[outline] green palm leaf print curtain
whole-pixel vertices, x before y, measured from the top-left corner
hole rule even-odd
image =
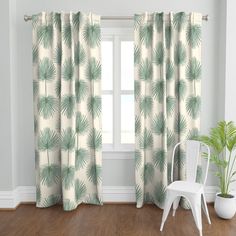
[[[152,202],[163,209],[166,187],[170,181],[170,174],[171,158],[173,150],[173,146],[178,142],[186,139],[190,139],[197,135],[200,127],[200,106],[201,102],[200,95],[201,59],[201,30],[202,18],[201,14],[195,13],[188,14],[182,12],[174,14],[172,13],[167,14],[159,13],[135,15],[135,20],[134,24],[135,36],[134,58],[135,66],[135,122],[136,150],[135,155],[136,191],[137,207],[141,207],[146,202]],[[184,179],[185,173],[185,157],[184,146],[178,150],[175,160],[175,178]]]
[[[101,149],[102,143],[100,114],[101,112],[101,75],[100,52],[100,17],[92,14],[87,15],[80,12],[76,13],[42,13],[33,16],[33,74],[34,78],[33,82],[34,100],[35,131],[37,204],[38,207],[48,207],[62,201],[64,210],[73,210],[82,202],[87,203],[102,204],[101,195],[102,190],[101,181]]]

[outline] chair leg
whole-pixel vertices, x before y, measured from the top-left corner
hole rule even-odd
[[[164,209],[162,217],[162,223],[161,221],[160,231],[162,231],[164,226],[164,224],[166,220],[170,210],[172,204],[176,197],[174,194],[173,196],[171,191],[170,193],[167,189],[167,195],[164,207]]]
[[[199,195],[192,197],[189,198],[190,202],[191,202],[191,206],[193,215],[195,222],[200,234],[200,236],[202,236],[202,224],[201,207],[201,196],[199,193]]]
[[[180,199],[182,197],[178,197],[174,200],[173,205],[173,216],[175,216],[176,211],[179,205]]]
[[[202,207],[205,214],[207,218],[209,224],[211,224],[211,220],[210,219],[207,205],[204,193],[202,195]]]

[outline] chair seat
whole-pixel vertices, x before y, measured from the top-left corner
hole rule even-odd
[[[203,192],[203,185],[199,183],[184,181],[175,181],[173,182],[169,185],[168,185],[167,189],[179,192],[188,193],[192,193]]]

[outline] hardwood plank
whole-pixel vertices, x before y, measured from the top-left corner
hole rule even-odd
[[[0,236],[35,236],[33,235],[41,236],[95,236],[155,236],[190,236],[199,235],[195,225],[191,211],[178,208],[175,218],[170,214],[165,225],[162,234],[159,230],[162,214],[162,210],[153,205],[145,205],[142,209],[137,209],[134,204],[106,204],[102,206],[86,205],[81,205],[75,210],[71,212],[64,212],[61,205],[43,209],[37,208],[33,204],[22,205],[18,207],[15,211],[0,211]],[[209,208],[212,225],[208,225],[207,220],[203,214],[203,236],[236,236],[236,218],[229,220],[223,220],[218,218],[215,214],[212,204],[207,207]]]

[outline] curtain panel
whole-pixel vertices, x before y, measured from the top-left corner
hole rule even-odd
[[[33,82],[34,104],[36,175],[37,207],[49,207],[59,202],[63,203],[64,210],[73,210],[81,203],[102,204],[101,168],[101,151],[102,141],[100,112],[101,114],[101,85],[100,42],[101,38],[100,31],[100,17],[92,14],[76,13],[43,13],[33,16],[32,24],[33,30]]]
[[[136,191],[137,207],[141,207],[146,202],[152,202],[163,209],[165,198],[165,190],[170,180],[171,159],[173,148],[176,143],[185,139],[191,139],[197,136],[200,126],[200,109],[201,99],[200,95],[201,61],[201,35],[202,15],[198,13],[187,14],[182,12],[176,14],[172,13],[167,14],[159,13],[135,15],[134,30],[135,44],[134,48],[135,78],[135,160]],[[184,146],[178,150],[175,160],[175,178],[181,179],[185,179],[185,155]]]

